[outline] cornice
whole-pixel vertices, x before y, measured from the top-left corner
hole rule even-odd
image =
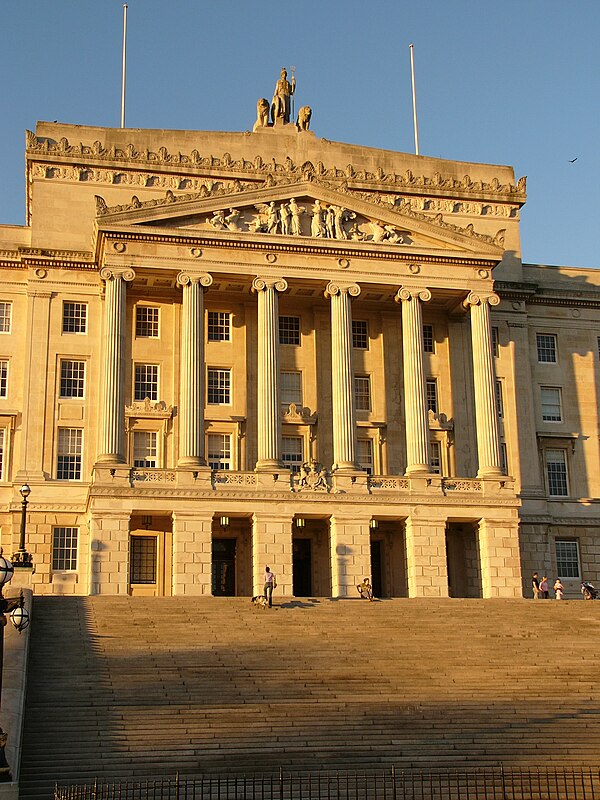
[[[494,287],[503,300],[524,302],[528,305],[543,305],[571,307],[583,307],[596,308],[600,307],[600,288],[596,289],[583,290],[579,288],[571,291],[552,288],[541,288],[538,284],[495,281]]]

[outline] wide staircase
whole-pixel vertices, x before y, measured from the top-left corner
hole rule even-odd
[[[384,601],[281,600],[273,609],[259,609],[243,598],[36,598],[34,603],[21,780],[21,798],[50,798],[53,785],[128,778],[138,780],[156,776],[247,773],[343,769],[362,770],[416,767],[575,764],[600,764],[600,603],[577,601],[394,600]]]

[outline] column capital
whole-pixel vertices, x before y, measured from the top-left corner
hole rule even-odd
[[[415,299],[417,299],[423,302],[428,302],[432,296],[431,291],[425,287],[405,286],[401,286],[398,291],[395,297],[395,302],[400,303],[403,301],[409,301]]]
[[[361,294],[361,289],[359,285],[355,283],[342,283],[330,281],[327,286],[324,293],[326,298],[329,298],[336,295],[347,294],[353,297],[357,297]]]
[[[493,292],[488,292],[470,291],[467,297],[463,302],[463,307],[468,308],[475,306],[482,305],[497,306],[500,302],[499,296]]]
[[[181,286],[186,286],[191,284],[198,283],[203,287],[208,287],[212,285],[213,281],[213,276],[205,272],[190,270],[181,271],[177,276],[177,284]]]
[[[100,278],[106,282],[121,278],[126,281],[131,283],[135,278],[135,273],[133,269],[129,267],[114,267],[103,267],[100,271]]]
[[[283,292],[287,290],[288,284],[284,278],[280,277],[257,277],[253,280],[252,287],[252,292],[260,292],[269,289],[274,289],[279,292]]]

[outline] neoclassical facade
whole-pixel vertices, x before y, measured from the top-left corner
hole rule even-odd
[[[356,585],[368,574],[381,597],[520,597],[527,594],[532,570],[563,579],[568,595],[577,596],[580,578],[600,580],[599,425],[600,282],[595,271],[524,265],[520,255],[519,212],[526,199],[524,182],[509,167],[454,162],[331,142],[294,123],[267,121],[248,133],[110,129],[43,123],[27,135],[27,224],[0,227],[0,516],[4,552],[18,550],[22,506],[19,487],[30,485],[26,544],[35,562],[34,590],[43,594],[252,595],[261,591],[265,563],[272,567],[282,596],[356,596]]]

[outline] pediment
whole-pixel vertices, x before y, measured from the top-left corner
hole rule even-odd
[[[183,231],[231,237],[289,238],[297,243],[350,243],[357,246],[388,246],[410,250],[437,250],[502,257],[505,231],[499,231],[494,237],[475,231],[473,225],[462,227],[446,222],[441,214],[432,216],[412,210],[410,204],[389,195],[332,187],[313,179],[294,182],[268,181],[259,187],[243,184],[225,189],[218,187],[191,195],[176,196],[169,191],[164,198],[142,202],[134,196],[130,204],[109,208],[101,197],[97,197],[97,224],[99,231],[127,227],[160,229],[162,233]]]

